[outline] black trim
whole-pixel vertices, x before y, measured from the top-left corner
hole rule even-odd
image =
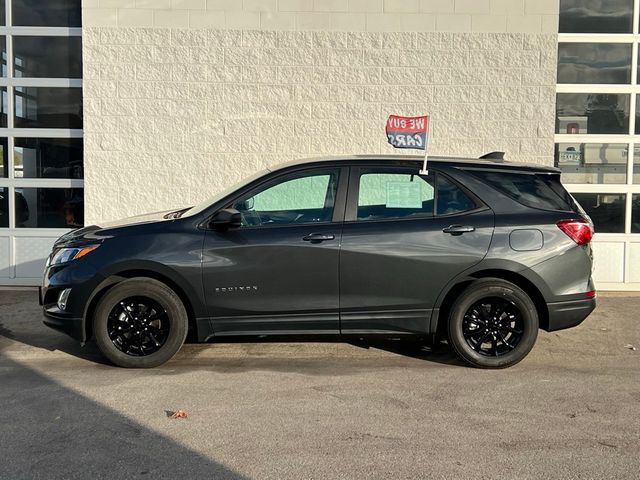
[[[548,331],[555,331],[570,328],[578,325],[584,321],[596,307],[597,303],[596,298],[584,298],[586,299],[549,303],[547,304],[549,315],[549,320]]]
[[[85,342],[83,323],[83,319],[67,316],[55,306],[43,309],[44,318],[43,322],[45,325],[56,330],[67,334],[76,340],[81,342]]]

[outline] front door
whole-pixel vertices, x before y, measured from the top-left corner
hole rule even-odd
[[[236,199],[227,206],[239,210],[242,215],[242,226],[224,231],[207,230],[203,252],[203,281],[207,303],[215,335],[339,333],[338,269],[339,251],[346,184],[340,187],[340,182],[347,182],[340,168],[312,168],[285,174],[269,180]],[[336,204],[342,204],[342,212],[336,210]]]
[[[434,171],[425,176],[419,175],[417,168],[372,167],[368,168],[354,168],[351,175],[340,257],[340,284],[341,332],[347,334],[382,333],[386,334],[427,333],[432,309],[439,294],[448,281],[461,272],[481,261],[486,254],[492,237],[494,222],[493,213],[470,194],[447,177]]]

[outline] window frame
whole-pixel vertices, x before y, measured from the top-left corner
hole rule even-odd
[[[429,166],[429,172],[434,176],[434,196],[432,216],[393,217],[366,220],[358,219],[358,204],[360,181],[361,175],[368,170],[376,169],[382,172],[394,173],[393,170],[406,174],[414,174],[420,176],[419,171],[419,166],[414,167],[403,165],[373,164],[368,164],[351,167],[349,178],[349,184],[348,195],[345,214],[345,223],[353,223],[364,224],[413,221],[429,221],[457,217],[489,209],[475,194],[439,169]],[[447,214],[437,215],[439,187],[438,177],[441,176],[458,188],[477,206],[473,209]]]

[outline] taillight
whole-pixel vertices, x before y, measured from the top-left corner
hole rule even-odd
[[[561,220],[555,225],[579,245],[584,245],[590,242],[593,236],[594,232],[592,224],[585,220],[578,220],[575,219],[571,220]]]
[[[596,290],[592,290],[585,293],[586,297],[591,298],[595,298],[597,294]]]

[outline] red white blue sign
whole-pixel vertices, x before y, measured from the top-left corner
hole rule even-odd
[[[395,148],[427,150],[429,127],[429,116],[409,117],[390,115],[387,121],[386,128],[387,141]]]

